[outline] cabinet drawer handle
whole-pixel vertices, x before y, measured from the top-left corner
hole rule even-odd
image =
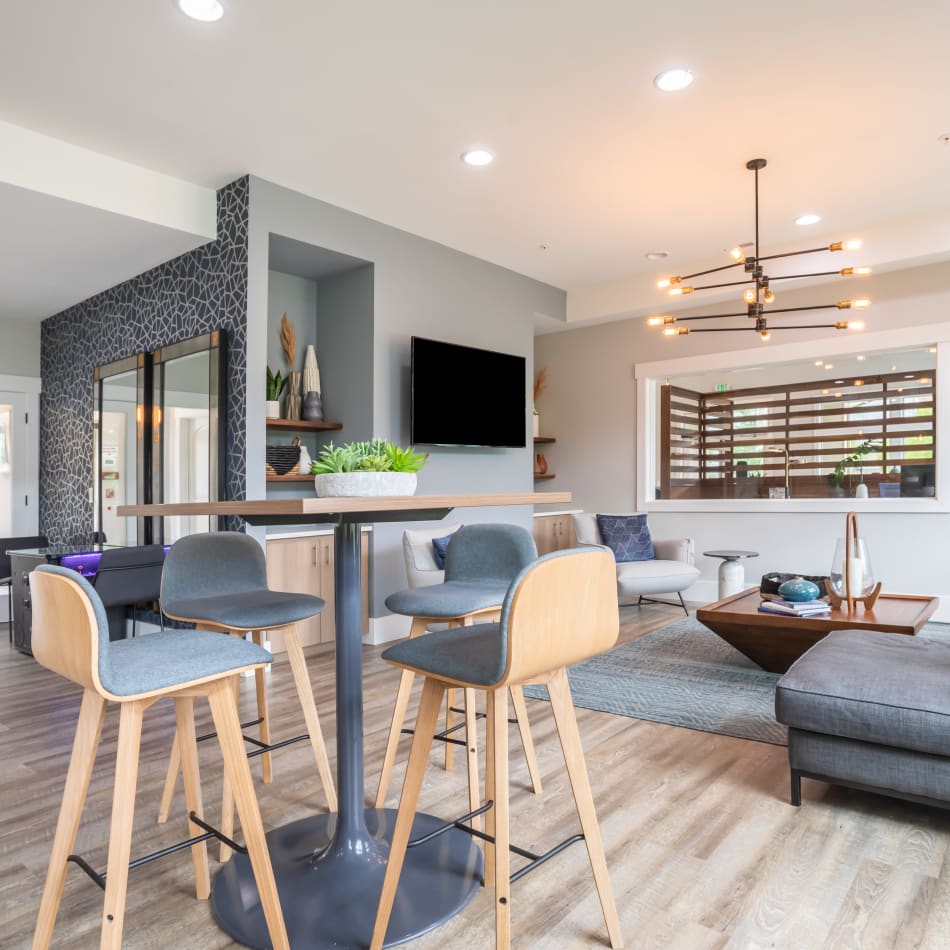
[[[317,566],[317,547],[315,544],[312,549],[312,566]]]

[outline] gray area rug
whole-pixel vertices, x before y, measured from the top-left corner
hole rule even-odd
[[[786,728],[774,719],[774,688],[780,674],[765,672],[714,634],[692,616],[620,645],[569,670],[569,678],[575,706],[697,730],[786,746]],[[950,640],[950,625],[928,623],[920,635]],[[524,694],[536,699],[548,699],[545,687],[527,687]]]

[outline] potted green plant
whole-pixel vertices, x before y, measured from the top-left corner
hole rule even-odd
[[[879,444],[873,440],[869,439],[863,442],[849,455],[840,460],[833,471],[826,476],[834,494],[839,495],[843,494],[843,485],[847,469],[855,464],[859,464],[864,457],[878,448]]]
[[[268,366],[267,370],[266,405],[265,418],[280,418],[280,398],[287,384],[287,379],[283,378],[279,370],[274,373]]]
[[[415,493],[417,482],[416,474],[426,463],[428,455],[415,452],[412,448],[402,448],[388,440],[375,439],[368,441],[359,441],[337,446],[330,442],[322,450],[311,466],[317,497],[352,497],[377,495],[396,496],[411,495]]]

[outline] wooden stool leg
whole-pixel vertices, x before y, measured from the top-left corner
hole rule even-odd
[[[85,689],[81,706],[46,878],[32,944],[33,950],[46,950],[50,943],[68,870],[66,859],[73,849],[99,742],[106,701],[92,689]]]
[[[181,758],[178,733],[176,729],[168,764],[158,817],[158,823],[162,824],[167,821],[181,765]]]
[[[130,853],[143,715],[149,701],[129,701],[121,704],[114,792],[109,842],[105,898],[103,910],[100,950],[121,950]]]
[[[268,703],[266,686],[265,669],[261,668],[255,671],[255,682],[258,717],[262,720],[259,726],[259,740],[267,745],[271,743]],[[272,756],[270,752],[266,752],[261,755],[262,769],[262,776],[264,784],[271,784],[273,775],[272,764]],[[252,638],[254,643],[259,646],[263,646],[264,636],[263,631],[253,631]]]
[[[194,715],[194,699],[190,697],[175,697],[176,727],[176,734],[179,739],[179,748],[185,752],[182,758],[182,769],[187,815],[193,813],[199,817],[203,816]],[[209,899],[210,889],[207,842],[203,841],[191,846],[197,900]],[[203,829],[189,821],[188,826],[189,837],[203,834]]]
[[[603,845],[594,806],[591,789],[566,671],[562,669],[556,672],[547,685],[556,726],[564,757],[600,900],[611,945],[616,950],[624,946],[617,911],[610,882]]]
[[[490,697],[488,697],[486,712],[486,738],[485,743],[486,751],[485,800],[494,803],[497,797],[496,792],[494,751],[495,747],[494,713]],[[494,844],[490,841],[484,841],[484,867],[483,886],[493,888],[495,883]],[[487,835],[493,838],[495,833],[496,812],[494,806],[486,814],[485,830]]]
[[[375,808],[383,808],[396,757],[398,745],[405,719],[415,674],[409,670],[403,670],[401,675],[383,761],[375,803]],[[413,639],[425,633],[426,627],[426,620],[422,618],[413,618],[408,639]]]
[[[319,774],[327,798],[329,812],[337,812],[336,790],[323,738],[309,674],[300,641],[296,624],[283,628],[284,641],[302,711],[308,731]]]
[[[469,796],[469,810],[474,811],[481,806],[481,798],[478,768],[476,704],[474,689],[464,689],[464,696],[466,748]],[[481,816],[472,820],[472,827],[481,830],[483,822]]]
[[[457,690],[453,688],[449,688],[446,692],[445,697],[445,708],[444,729],[447,732],[455,726],[455,716],[453,709],[457,701]],[[451,770],[454,766],[454,745],[447,741],[444,745],[444,770]]]
[[[522,686],[510,686],[510,694],[513,708],[517,722],[526,762],[535,795],[540,794],[542,790],[539,768],[530,727]]]
[[[233,790],[226,769],[222,777],[222,797],[220,829],[223,835],[234,840],[234,801]],[[238,720],[238,724],[240,729],[239,699],[240,679],[237,675],[229,678],[229,688],[232,694],[232,701]],[[219,860],[223,863],[229,861],[232,854],[231,848],[222,841],[219,850]]]
[[[210,689],[208,697],[224,761],[225,769],[230,781],[249,853],[250,860],[270,937],[274,950],[289,950],[289,943],[249,767],[241,735],[239,718],[233,701],[232,688],[225,682],[219,682]]]
[[[496,950],[507,950],[510,946],[510,877],[508,759],[508,725],[507,692],[504,688],[488,691],[488,702],[491,720],[490,727],[493,734],[493,787],[494,807],[490,813],[494,815],[494,830],[489,832],[495,839],[493,851],[496,940]]]
[[[390,849],[370,950],[381,950],[385,937],[403,863],[421,786],[432,744],[442,700],[446,690],[445,684],[437,680],[426,678],[415,728],[411,750]]]

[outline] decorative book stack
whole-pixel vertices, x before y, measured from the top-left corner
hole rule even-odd
[[[793,601],[782,598],[777,598],[763,601],[758,609],[760,612],[799,617],[809,617],[818,616],[830,613],[831,609],[830,604],[826,601],[818,599],[803,601]]]

